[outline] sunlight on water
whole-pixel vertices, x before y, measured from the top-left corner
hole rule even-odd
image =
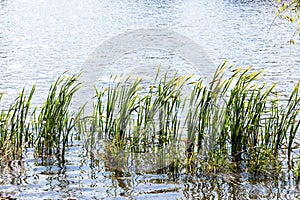
[[[247,0],[243,1],[221,0],[166,0],[162,1],[152,0],[126,0],[122,1],[94,0],[0,0],[0,94],[4,94],[0,107],[5,108],[14,100],[24,86],[29,90],[34,83],[38,85],[34,105],[41,105],[53,80],[68,69],[70,74],[84,70],[85,62],[97,48],[112,38],[125,33],[129,30],[153,29],[173,31],[193,41],[200,46],[215,67],[229,57],[230,62],[242,67],[252,65],[255,70],[264,70],[268,76],[264,76],[263,80],[270,83],[277,82],[279,91],[284,95],[290,92],[300,77],[300,41],[293,45],[286,43],[293,35],[294,27],[279,20],[272,24],[274,17],[272,13],[274,9],[273,1]],[[141,174],[131,171],[127,173],[111,169],[103,160],[93,157],[90,150],[82,140],[69,149],[65,165],[58,163],[43,163],[33,158],[33,149],[28,149],[24,160],[5,163],[1,161],[0,172],[0,196],[9,196],[24,199],[56,199],[76,197],[78,199],[92,199],[111,198],[126,199],[130,197],[138,199],[164,198],[169,199],[194,199],[198,198],[225,199],[299,199],[299,187],[290,174],[277,175],[285,181],[269,180],[254,181],[246,174],[235,175],[227,174],[210,175],[198,174],[175,174],[170,170],[154,173]],[[185,56],[169,50],[145,47],[123,53],[106,66],[99,67],[94,85],[105,85],[111,73],[147,77],[153,77],[159,64],[167,71],[169,66],[183,74],[198,74],[197,65]],[[107,48],[108,53],[113,49]]]

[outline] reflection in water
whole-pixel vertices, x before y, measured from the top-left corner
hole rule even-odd
[[[191,39],[203,48],[216,65],[223,62],[225,58],[241,66],[253,65],[254,69],[263,69],[270,75],[264,77],[266,82],[279,82],[279,90],[289,91],[300,78],[300,43],[293,46],[286,43],[290,38],[293,27],[285,26],[279,21],[268,31],[274,17],[271,13],[273,9],[272,1],[246,0],[159,0],[126,0],[122,1],[96,0],[71,0],[67,1],[55,0],[51,1],[19,0],[10,1],[0,0],[0,93],[7,92],[0,105],[8,105],[17,95],[22,87],[36,83],[38,96],[34,102],[40,106],[53,79],[68,69],[73,72],[78,72],[87,56],[105,41],[128,30],[143,29],[164,29],[174,31]],[[280,180],[251,180],[247,174],[236,177],[232,175],[190,174],[185,171],[177,171],[171,166],[159,171],[142,174],[135,171],[116,170],[95,155],[81,142],[69,148],[65,165],[57,163],[42,165],[33,158],[33,153],[29,149],[24,159],[19,162],[4,163],[1,159],[0,178],[0,196],[8,195],[23,198],[47,198],[58,199],[72,197],[80,199],[104,198],[108,197],[159,198],[171,199],[184,198],[259,199],[263,198],[286,199],[299,199],[299,187],[293,178],[285,175],[279,175]],[[173,52],[156,51],[158,49],[144,49],[125,53],[118,60],[101,70],[110,69],[127,73],[144,71],[148,63],[150,73],[159,64],[178,66],[184,71],[189,64],[186,60]],[[98,138],[89,146],[101,150]],[[132,71],[127,69],[131,66]]]
[[[21,199],[26,198],[49,198],[56,199],[72,197],[77,197],[78,199],[107,198],[111,197],[116,198],[128,197],[135,198],[159,198],[176,199],[180,198],[187,199],[260,199],[264,198],[269,199],[295,199],[299,198],[299,190],[293,182],[293,177],[284,177],[284,174],[279,174],[277,178],[259,178],[253,179],[246,174],[203,174],[202,172],[184,173],[185,169],[176,169],[172,166],[159,171],[150,173],[136,173],[134,169],[130,171],[124,171],[107,166],[104,159],[96,156],[90,149],[98,148],[101,151],[106,152],[96,142],[93,144],[89,143],[85,148],[81,148],[82,144],[77,144],[71,147],[67,153],[66,164],[57,163],[45,165],[38,164],[33,157],[33,153],[30,148],[24,161],[1,162],[0,174],[1,174],[0,182],[1,186],[0,195],[16,197]]]

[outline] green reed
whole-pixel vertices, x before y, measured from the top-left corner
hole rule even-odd
[[[100,92],[96,90],[97,99],[95,105],[94,116],[100,128],[98,131],[110,140],[127,151],[138,152],[152,152],[160,148],[168,148],[173,145],[174,151],[181,151],[185,149],[188,162],[195,160],[200,155],[206,160],[199,162],[203,169],[218,169],[218,165],[227,165],[230,170],[245,169],[255,172],[259,172],[276,167],[280,163],[278,157],[284,150],[288,151],[286,155],[289,161],[295,144],[296,133],[299,127],[299,82],[295,87],[286,103],[279,102],[278,96],[275,90],[275,84],[271,85],[258,82],[262,72],[253,72],[250,67],[245,69],[227,67],[226,61],[217,68],[213,80],[205,85],[202,79],[189,83],[190,76],[179,76],[175,74],[172,78],[166,74],[157,81],[158,73],[155,83],[149,86],[148,90],[140,86],[143,80],[137,79],[131,83],[128,78],[123,82],[117,81],[117,77],[112,78],[112,84]],[[187,86],[193,86],[189,96],[182,96]],[[178,148],[180,141],[186,141],[185,148]],[[177,154],[182,152],[171,152]]]
[[[219,141],[221,145],[217,148],[226,150],[235,162],[244,163],[251,170],[255,172],[261,171],[263,165],[266,167],[277,162],[277,155],[285,148],[288,143],[288,155],[289,159],[296,133],[299,126],[296,119],[298,116],[299,110],[298,83],[285,107],[278,105],[278,99],[274,90],[275,85],[268,86],[266,83],[259,84],[258,79],[262,72],[251,72],[248,68],[244,70],[234,70],[232,75],[227,80],[225,91],[228,89],[227,96],[224,100],[225,108],[223,112],[224,120],[221,129]]]
[[[64,159],[65,150],[69,140],[70,134],[74,128],[75,124],[74,120],[70,114],[70,107],[72,98],[74,94],[79,88],[79,84],[77,81],[79,75],[74,75],[70,77],[59,77],[51,86],[49,90],[47,98],[38,115],[35,125],[36,134],[35,147],[35,155],[39,157],[45,157],[55,155],[60,159]]]
[[[223,97],[227,90],[229,85],[230,81],[224,81],[222,72],[225,70],[225,63],[224,63],[218,67],[212,81],[208,85],[204,86],[203,80],[201,80],[191,83],[194,87],[190,95],[189,102],[188,112],[186,116],[187,134],[188,145],[186,149],[189,157],[196,152],[199,153],[204,151],[210,149],[214,148],[215,140],[219,138],[220,127],[222,124],[224,116],[223,109]]]
[[[98,119],[100,124],[103,129],[100,133],[104,133],[106,138],[113,138],[119,147],[124,145],[125,139],[135,151],[139,151],[148,145],[153,144],[157,138],[160,144],[162,144],[166,141],[170,141],[169,138],[173,135],[174,138],[179,130],[178,112],[180,111],[182,101],[180,99],[181,94],[184,83],[188,78],[174,76],[170,81],[167,81],[166,74],[159,82],[157,87],[150,86],[148,91],[141,91],[140,82],[142,80],[138,79],[130,83],[128,78],[121,85],[121,82],[116,80],[117,76],[112,78],[112,84],[101,92],[96,89],[96,94],[97,100],[95,104],[94,119]],[[143,92],[143,96],[139,94]]]
[[[51,157],[55,154],[58,158],[63,159],[67,144],[71,137],[70,133],[74,131],[75,123],[74,119],[72,119],[78,115],[70,115],[70,106],[73,95],[79,88],[79,84],[77,81],[78,75],[74,75],[70,77],[59,77],[52,85],[49,90],[48,96],[44,104],[41,108],[35,108],[31,107],[31,103],[35,90],[36,86],[34,85],[27,96],[24,89],[7,110],[2,109],[0,113],[0,152],[1,158],[10,157],[14,159],[21,158],[23,153],[23,149],[29,147],[34,147],[36,157]]]
[[[157,90],[156,98],[153,103],[154,105],[158,105],[159,128],[158,132],[159,142],[161,146],[166,142],[174,140],[179,135],[180,127],[180,114],[183,110],[185,102],[185,98],[182,95],[184,87],[189,79],[192,77],[188,76],[182,76],[180,77],[175,74],[170,80],[167,80],[167,73],[163,79],[159,82]]]
[[[134,80],[129,78],[122,80],[112,76],[110,85],[101,89],[97,89],[94,104],[94,111],[92,116],[83,116],[83,109],[76,113],[70,113],[70,107],[74,93],[79,89],[78,75],[59,77],[51,86],[43,106],[39,108],[31,108],[30,103],[35,90],[34,85],[28,96],[22,91],[11,106],[6,110],[2,109],[0,113],[0,149],[1,157],[6,155],[21,156],[24,147],[34,147],[36,157],[41,158],[55,157],[63,162],[65,152],[74,132],[80,132],[94,138],[92,143],[96,143],[95,133],[98,133],[98,138],[105,138],[110,146],[110,152],[117,154],[122,152],[145,153],[171,154],[173,159],[172,166],[187,166],[188,170],[199,169],[215,173],[223,168],[230,171],[245,170],[258,173],[273,169],[279,169],[283,159],[286,157],[290,166],[294,165],[293,158],[293,151],[298,149],[295,142],[300,124],[299,117],[300,108],[299,83],[297,83],[286,102],[282,102],[273,85],[259,82],[262,72],[255,72],[251,68],[241,69],[227,66],[226,62],[218,67],[212,80],[207,85],[202,79],[191,82],[191,76],[182,76],[165,74],[159,79],[159,71],[154,82],[147,87],[143,85],[143,80],[138,78]],[[164,159],[170,159],[167,154]]]
[[[300,182],[300,160],[297,160],[295,163],[295,165],[293,169],[294,176],[296,177],[298,185]]]
[[[25,93],[25,89],[22,90],[20,94],[15,100],[13,104],[11,104],[8,110],[2,110],[0,116],[0,135],[1,133],[0,142],[0,154],[3,156],[11,156],[14,158],[19,158],[22,156],[22,152],[25,147],[29,146],[33,139],[29,122],[28,124],[29,119],[29,115],[30,103],[32,99],[35,89],[35,85],[31,88],[28,98]]]

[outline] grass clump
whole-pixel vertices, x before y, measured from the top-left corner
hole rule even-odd
[[[35,90],[35,86],[33,86],[30,92],[28,97],[26,96],[24,88],[18,97],[15,100],[13,104],[11,104],[8,110],[1,110],[0,119],[0,153],[2,156],[14,159],[22,158],[23,148],[29,146],[33,139],[32,134],[30,123],[30,116],[29,111],[30,107],[30,103]],[[0,98],[1,101],[1,95]]]
[[[165,75],[156,86],[150,86],[146,92],[141,90],[140,84],[141,80],[137,79],[130,83],[128,78],[123,82],[117,81],[116,77],[112,79],[112,84],[101,92],[96,89],[96,104],[94,113],[94,117],[101,128],[100,131],[102,137],[112,139],[118,147],[124,147],[124,145],[129,145],[134,152],[145,152],[148,147],[158,144],[161,145],[174,139],[178,135],[179,129],[179,116],[178,114],[182,108],[181,92],[184,85],[189,78],[190,77],[177,77],[175,76],[168,81]]]
[[[41,158],[52,157],[54,154],[58,159],[63,160],[67,144],[70,139],[70,134],[74,129],[75,125],[74,116],[70,114],[70,107],[73,94],[78,90],[79,86],[77,82],[78,75],[74,75],[70,77],[59,77],[52,85],[49,90],[48,96],[44,104],[41,108],[35,108],[31,106],[31,101],[34,95],[35,89],[35,84],[27,96],[24,89],[7,110],[2,109],[0,115],[0,154],[2,161],[4,158],[13,159],[18,159],[22,158],[24,148],[33,147],[35,151],[35,156]]]
[[[65,150],[68,142],[70,138],[70,134],[73,130],[75,123],[70,114],[70,107],[72,98],[74,94],[79,88],[79,83],[77,83],[78,75],[74,75],[70,77],[59,77],[51,86],[49,90],[47,98],[38,115],[35,126],[35,131],[37,134],[35,142],[35,154],[40,157],[56,155],[62,159],[64,158]]]

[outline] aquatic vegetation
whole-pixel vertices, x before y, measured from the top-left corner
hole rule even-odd
[[[73,95],[79,87],[79,83],[77,83],[78,74],[70,77],[59,77],[54,84],[50,87],[47,99],[41,108],[31,108],[31,101],[36,87],[33,86],[27,98],[24,88],[13,104],[11,104],[8,110],[2,110],[0,116],[0,154],[2,159],[6,157],[16,159],[22,158],[24,148],[29,147],[34,147],[36,157],[40,157],[44,158],[50,156],[56,155],[59,159],[63,160],[67,144],[71,137],[70,133],[74,131],[75,123],[74,119],[71,118],[75,116],[70,114],[70,106]]]
[[[281,100],[275,89],[275,84],[270,85],[259,82],[262,72],[255,72],[250,68],[242,69],[227,66],[226,62],[218,67],[212,80],[207,84],[202,80],[192,81],[191,76],[184,76],[165,74],[161,76],[158,70],[154,83],[144,85],[142,79],[121,78],[113,75],[110,84],[101,88],[95,88],[94,110],[92,116],[84,116],[84,108],[76,113],[71,113],[70,107],[74,93],[79,89],[80,85],[77,80],[79,75],[59,77],[51,86],[43,107],[31,108],[30,103],[35,90],[35,85],[27,97],[23,91],[8,110],[2,110],[0,115],[1,135],[0,145],[2,158],[9,155],[13,158],[22,157],[23,148],[34,147],[35,158],[64,160],[64,156],[69,143],[74,139],[73,133],[77,133],[77,139],[86,138],[86,147],[93,158],[97,155],[97,140],[105,140],[106,155],[99,156],[107,162],[112,161],[123,167],[128,163],[146,163],[154,166],[148,168],[153,170],[171,169],[188,172],[199,171],[207,173],[228,172],[238,172],[245,171],[255,175],[279,171],[287,160],[297,177],[298,169],[293,159],[298,148],[296,141],[300,122],[299,117],[300,108],[299,83],[295,87],[286,101]],[[141,170],[147,168],[142,164]],[[160,169],[156,167],[159,162]]]
[[[13,104],[11,104],[8,110],[1,110],[0,117],[0,154],[2,157],[6,156],[14,159],[21,158],[22,154],[23,148],[28,146],[31,141],[33,140],[32,136],[32,132],[30,128],[30,124],[28,122],[30,119],[29,113],[30,105],[31,100],[35,90],[35,86],[33,86],[30,92],[28,97],[26,96],[24,88],[18,97],[15,100]],[[1,96],[0,99],[1,101]]]
[[[96,103],[94,117],[103,129],[100,129],[101,134],[103,134],[105,138],[112,138],[121,146],[125,144],[125,137],[126,139],[126,143],[131,145],[132,149],[137,152],[144,151],[148,144],[153,144],[156,139],[161,145],[165,142],[170,142],[171,137],[178,136],[179,119],[178,112],[181,108],[181,104],[185,102],[180,100],[180,94],[185,83],[190,77],[183,77],[179,78],[175,76],[168,81],[167,82],[166,76],[159,82],[157,86],[150,86],[147,92],[144,91],[144,96],[140,96],[141,91],[139,85],[141,79],[137,79],[130,84],[128,79],[121,83],[116,81],[116,77],[112,80],[112,84],[108,88],[104,88],[102,92],[96,91]],[[173,135],[169,135],[172,131]]]
[[[48,96],[38,115],[36,122],[35,120],[34,128],[36,133],[35,148],[35,154],[42,157],[55,155],[59,157],[60,159],[64,159],[65,150],[69,140],[70,140],[70,134],[73,130],[75,123],[70,114],[70,107],[72,98],[75,92],[79,89],[79,85],[80,85],[77,81],[78,75],[74,75],[70,77],[59,77],[51,86],[48,93]]]
[[[176,75],[167,79],[167,75],[163,76],[156,84],[152,85],[145,92],[145,88],[139,87],[141,80],[137,79],[130,83],[128,78],[122,82],[113,77],[110,86],[104,88],[100,91],[96,89],[96,103],[94,117],[101,127],[98,131],[102,138],[114,141],[116,148],[120,148],[124,151],[139,153],[158,152],[158,149],[174,147],[172,153],[180,155],[175,159],[180,166],[190,165],[194,168],[205,169],[211,171],[219,171],[223,169],[233,171],[246,171],[258,174],[282,167],[280,157],[286,156],[290,163],[293,149],[295,145],[294,141],[299,127],[299,82],[295,87],[286,103],[281,102],[275,89],[275,84],[271,85],[258,82],[262,72],[253,72],[251,68],[241,69],[231,67],[227,68],[226,62],[219,66],[212,81],[205,86],[202,80],[190,82],[190,76],[180,76]],[[183,92],[187,85],[194,86],[189,96],[184,96]],[[184,147],[178,145],[180,141],[186,141]],[[182,159],[182,152],[185,152],[185,159]]]
[[[298,182],[300,181],[300,160],[299,160],[294,164],[296,165],[293,169],[294,174],[297,179],[297,183]]]

